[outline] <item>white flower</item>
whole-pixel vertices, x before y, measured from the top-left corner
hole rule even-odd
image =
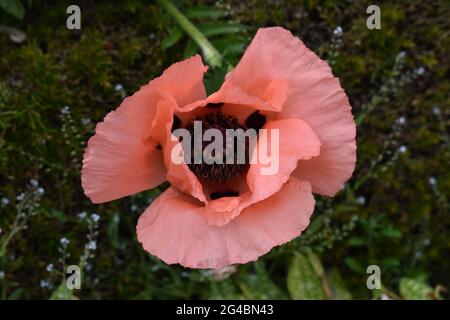
[[[396,61],[398,62],[403,61],[406,55],[407,54],[403,51],[401,51],[401,53],[400,51],[396,57]]]
[[[0,271],[0,280],[4,278],[5,274],[4,271]]]
[[[437,181],[435,177],[431,176],[430,178],[429,176],[429,184],[433,186],[436,185]]]
[[[425,72],[425,68],[421,66],[422,67],[420,67],[415,70],[416,74],[420,76],[424,74]]]
[[[5,206],[9,204],[10,202],[9,198],[5,197],[2,197],[1,202],[2,205]]]
[[[407,151],[407,147],[403,145],[399,147],[398,151],[401,153],[405,153]]]
[[[77,215],[80,220],[82,220],[86,218],[87,214],[87,213],[83,211],[83,212],[78,213],[78,215]]]
[[[48,288],[50,285],[49,281],[47,280],[41,280],[40,283],[41,288]]]
[[[405,124],[406,120],[403,116],[401,116],[397,119],[397,123],[401,125]]]
[[[334,29],[333,34],[336,35],[341,35],[343,31],[342,27],[340,26],[338,26]]]
[[[45,189],[41,187],[40,186],[37,190],[37,192],[39,195],[43,195],[45,193]]]
[[[70,111],[70,107],[66,105],[67,106],[65,106],[61,109],[61,113],[64,114],[68,114]]]
[[[24,193],[20,193],[16,198],[18,202],[19,201],[20,202],[24,200],[25,196],[25,194]]]
[[[358,196],[356,199],[356,203],[362,205],[366,204],[365,203],[365,197],[363,196]]]
[[[98,222],[100,218],[100,216],[98,214],[94,213],[92,215],[91,213],[91,218],[94,222]]]
[[[88,249],[93,251],[96,250],[96,241],[92,241],[88,242],[86,246],[87,248]]]
[[[32,187],[37,187],[39,185],[37,180],[36,179],[32,179],[31,178],[30,183]]]
[[[81,122],[83,125],[87,125],[91,123],[91,119],[87,118],[83,118],[82,117]]]
[[[54,270],[54,266],[51,262],[50,264],[48,264],[46,268],[47,272],[52,272]]]
[[[228,266],[218,269],[213,269],[211,273],[212,273],[211,276],[216,280],[223,280],[227,278],[237,271],[237,267],[234,265],[230,265],[232,266]]]
[[[115,91],[119,92],[124,90],[124,89],[123,85],[119,83],[120,84],[116,84],[115,87]]]
[[[60,241],[61,245],[66,246],[70,243],[69,239],[68,239],[64,237],[60,239]]]
[[[433,113],[438,116],[441,115],[441,109],[439,107],[435,106],[434,108],[433,106]]]

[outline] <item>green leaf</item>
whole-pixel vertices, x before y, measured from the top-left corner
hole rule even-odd
[[[207,90],[207,93],[210,94],[217,91],[223,83],[226,74],[228,69],[225,67],[221,67],[215,69],[210,72],[207,73],[205,77],[205,86]]]
[[[198,24],[197,26],[200,31],[207,37],[209,37],[219,35],[220,35],[243,32],[247,31],[248,27],[237,23],[216,22],[212,23],[208,23]]]
[[[112,244],[114,248],[118,248],[119,246],[119,227],[120,217],[116,212],[111,219],[110,219],[107,230],[108,237]]]
[[[305,233],[306,235],[311,236],[315,234],[321,230],[323,226],[323,216],[319,216],[315,219],[314,219],[306,230]]]
[[[18,288],[14,290],[7,298],[7,300],[18,300],[22,294],[24,290],[22,288]]]
[[[224,57],[233,56],[240,56],[244,51],[248,43],[248,38],[241,36],[229,36],[222,39],[212,40],[211,43],[221,52]]]
[[[208,299],[227,300],[243,299],[244,297],[243,295],[239,293],[236,287],[230,279],[227,279],[223,281],[213,281],[211,284],[211,290],[208,294]]]
[[[68,288],[64,280],[53,292],[50,298],[50,300],[78,300],[78,299],[73,293],[73,291]]]
[[[183,35],[183,31],[180,28],[176,27],[170,30],[168,34],[163,40],[161,43],[161,48],[164,50],[166,50],[176,44],[181,39]]]
[[[9,14],[13,16],[18,19],[22,20],[24,16],[25,12],[25,10],[20,0],[0,0],[0,8],[1,8]]]
[[[191,7],[187,8],[185,12],[185,16],[191,19],[204,18],[219,18],[228,15],[227,11],[223,9],[210,7],[202,6],[197,6],[195,7]]]
[[[193,41],[200,47],[204,58],[207,64],[214,68],[219,67],[222,65],[224,61],[222,56],[216,48],[211,44],[207,38],[198,27],[191,22],[179,9],[168,0],[158,0],[158,2],[175,20],[181,29],[188,34]]]
[[[328,277],[329,282],[332,290],[334,299],[339,300],[348,300],[352,299],[352,296],[350,292],[347,288],[343,279],[338,269],[334,267],[330,271]]]
[[[318,256],[311,250],[307,250],[307,257],[316,274],[320,277],[323,277],[324,273],[324,269],[320,260]]]
[[[184,51],[183,56],[184,59],[191,57],[197,53],[198,53],[198,47],[193,40],[189,40],[187,45]]]
[[[48,211],[47,210],[46,214],[48,217],[55,218],[61,222],[66,222],[68,219],[67,215],[63,212],[56,209],[52,209]]]
[[[401,238],[402,235],[400,230],[397,229],[391,226],[386,226],[380,231],[381,235],[388,238],[392,238],[396,239]]]
[[[400,260],[394,257],[389,257],[385,259],[384,259],[382,263],[383,267],[391,268],[398,267],[400,264]]]
[[[322,283],[322,279],[319,277],[314,268],[306,256],[302,254],[296,254],[292,261],[288,272],[287,283],[288,291],[293,299],[324,299],[326,298]]]
[[[352,257],[349,257],[345,259],[345,264],[353,271],[360,273],[365,273],[364,267],[362,265],[358,260]]]
[[[399,287],[400,293],[405,299],[410,300],[430,300],[434,289],[429,286],[423,281],[415,279],[409,278],[402,278],[400,281],[400,285]]]
[[[284,299],[286,298],[281,290],[271,279],[265,268],[263,262],[256,263],[257,274],[246,274],[239,277],[239,286],[243,293],[245,298],[255,300],[278,299]]]
[[[363,238],[357,237],[353,237],[348,240],[348,245],[350,246],[359,247],[357,246],[362,246],[366,245],[366,240]]]

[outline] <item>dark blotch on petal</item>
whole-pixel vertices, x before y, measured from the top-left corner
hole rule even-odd
[[[173,122],[171,130],[172,133],[175,130],[180,128],[181,126],[181,121],[179,117],[175,115],[173,117]]]
[[[250,115],[248,117],[245,121],[245,125],[247,128],[251,128],[256,130],[257,131],[262,128],[265,124],[266,122],[266,118],[265,116],[260,114],[259,111],[255,111]]]
[[[210,103],[206,105],[206,108],[217,109],[221,108],[224,104],[225,103]]]
[[[225,197],[235,197],[239,196],[239,192],[235,191],[224,191],[222,192],[214,192],[210,194],[211,201],[212,200],[214,200]]]

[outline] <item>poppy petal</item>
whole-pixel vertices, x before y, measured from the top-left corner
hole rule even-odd
[[[269,120],[263,128],[266,129],[267,134],[260,134],[258,140],[258,148],[254,149],[253,160],[246,177],[247,192],[238,197],[222,198],[207,204],[206,217],[209,225],[221,226],[225,225],[240,214],[246,208],[257,202],[261,201],[280,191],[284,183],[289,180],[291,174],[295,169],[299,160],[306,160],[319,155],[320,151],[320,142],[311,128],[303,121],[299,119],[286,119],[282,120]],[[273,129],[278,130],[278,143],[279,147],[278,151],[272,150],[278,155],[278,159],[271,155],[271,149],[272,143],[271,132]],[[258,151],[263,144],[268,148],[262,152],[265,156],[267,150],[270,157],[266,158],[271,161],[262,161]],[[273,166],[271,171],[268,167]]]
[[[354,170],[356,159],[356,127],[348,99],[337,78],[334,77],[329,66],[303,44],[302,41],[283,28],[275,27],[259,29],[247,50],[236,68],[227,75],[226,81],[238,86],[249,95],[256,96],[264,100],[264,96],[269,90],[274,80],[287,83],[287,93],[280,93],[286,96],[281,112],[277,115],[279,119],[290,118],[298,118],[304,120],[315,132],[322,144],[320,155],[309,160],[300,162],[298,167],[293,174],[303,180],[311,181],[313,191],[320,194],[332,196],[339,190],[344,182],[349,179]]]
[[[208,225],[205,218],[199,202],[171,187],[158,197],[140,217],[137,226],[137,235],[145,250],[169,264],[178,263],[185,267],[198,268],[220,268],[228,265],[253,261],[276,246],[283,244],[297,237],[308,225],[315,203],[309,183],[293,178],[285,184],[280,192],[265,200],[251,206],[228,224],[222,227]]]
[[[157,110],[153,125],[152,136],[162,147],[163,157],[167,173],[166,178],[173,186],[186,193],[202,201],[207,202],[203,191],[203,187],[196,177],[185,163],[182,156],[183,150],[182,145],[172,133],[174,109],[176,111],[176,103],[170,99],[165,100],[161,100],[158,104]],[[182,162],[175,162],[172,158],[172,153],[176,154],[177,151],[180,156]]]
[[[158,148],[158,143],[152,139],[152,126],[156,113],[158,103],[165,97],[170,96],[180,107],[199,99],[204,99],[206,94],[203,85],[203,74],[207,70],[198,55],[184,61],[173,64],[158,78],[151,81],[137,92],[124,100],[116,110],[109,113],[102,122],[97,125],[95,134],[89,141],[84,155],[82,172],[81,176],[84,193],[95,203],[100,203],[116,199],[155,187],[166,180],[166,171],[163,160],[163,154]]]
[[[259,201],[266,198],[279,191],[282,186],[288,179],[297,166],[298,160],[307,160],[319,155],[321,143],[311,128],[303,121],[299,119],[285,119],[281,120],[274,120],[268,121],[264,127],[266,134],[260,134],[258,140],[258,151],[264,145],[270,155],[266,164],[263,164],[261,156],[254,152],[252,161],[255,161],[250,166],[247,176],[247,183],[252,195],[253,202]],[[273,142],[271,136],[273,130],[277,130],[278,138],[278,153],[270,154]]]
[[[285,99],[282,95],[287,91],[286,82],[280,81],[273,81],[268,84],[260,96],[250,94],[246,91],[238,84],[226,80],[219,90],[208,97],[208,101],[215,103],[221,102],[222,103],[251,106],[258,110],[275,111],[280,111],[283,103]],[[278,91],[280,95],[276,96],[274,91]]]

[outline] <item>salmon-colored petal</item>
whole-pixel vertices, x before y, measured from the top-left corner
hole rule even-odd
[[[222,227],[208,225],[197,201],[171,187],[158,197],[140,217],[137,226],[137,235],[145,250],[158,257],[168,264],[178,263],[186,267],[197,268],[220,268],[228,265],[253,261],[276,246],[283,244],[297,237],[308,226],[310,217],[314,208],[314,201],[309,183],[293,178],[283,186],[280,192],[265,200],[255,204],[248,208],[228,224]]]
[[[184,154],[181,143],[171,134],[171,138],[164,147],[164,157],[166,165],[168,170],[167,175],[167,180],[174,186],[183,192],[190,195],[195,198],[205,203],[207,202],[205,195],[203,191],[203,186],[195,175],[184,162],[176,163],[172,160],[172,152],[179,152],[180,157],[183,158]]]
[[[307,122],[322,143],[320,155],[307,161],[301,161],[294,174],[301,179],[310,181],[314,192],[326,195],[334,195],[351,175],[354,169],[356,160],[356,143],[355,139],[356,129],[348,99],[337,78],[334,77],[329,66],[303,44],[299,39],[283,28],[260,28],[237,67],[227,75],[226,81],[238,86],[247,93],[262,99],[272,84],[274,80],[287,83],[287,92],[281,95],[287,95],[278,118],[299,118]]]
[[[180,108],[198,100],[205,99],[206,97],[206,91],[203,82],[204,73],[207,71],[208,67],[203,64],[200,55],[196,55],[192,57],[177,63],[172,64],[169,68],[165,70],[162,76],[151,81],[150,84],[153,84],[158,92],[163,93],[167,93],[171,95],[177,103]]]
[[[203,65],[199,56],[194,57],[174,64],[165,71],[162,76],[151,81],[132,96],[126,98],[116,110],[109,113],[102,122],[97,125],[95,134],[89,141],[84,155],[81,179],[85,194],[95,203],[99,203],[109,201],[157,186],[166,180],[166,171],[163,160],[163,152],[158,148],[158,144],[152,137],[152,130],[157,126],[154,122],[158,104],[163,100],[168,98],[179,107],[204,98],[206,94],[202,83],[203,75],[207,68]],[[162,139],[159,134],[158,139]]]
[[[246,184],[249,190],[237,197],[222,198],[211,202],[207,204],[206,217],[209,225],[221,226],[225,225],[235,218],[246,208],[257,202],[265,199],[278,192],[290,177],[292,172],[296,169],[299,160],[307,160],[319,155],[320,151],[320,142],[311,128],[303,121],[299,119],[285,119],[283,120],[269,120],[263,128],[267,131],[261,131],[258,140],[258,145],[253,154],[253,158],[246,179]],[[271,158],[271,150],[273,143],[271,130],[276,130],[278,138],[278,149],[272,151],[276,154]],[[263,160],[260,156],[258,151],[263,146],[267,146],[266,150],[261,150],[262,154],[269,156]]]
[[[247,183],[249,188],[252,193],[252,203],[266,198],[279,191],[282,186],[289,178],[291,174],[297,166],[298,160],[307,160],[319,155],[321,143],[311,128],[303,121],[299,119],[269,120],[264,127],[265,131],[260,132],[258,140],[258,147],[253,154],[252,162],[247,175]],[[275,132],[278,137],[278,141],[273,141],[272,136]],[[278,147],[272,150],[273,144],[278,143]],[[262,146],[267,146],[265,151],[261,150]]]
[[[183,151],[182,146],[176,137],[172,135],[173,116],[174,112],[177,108],[175,101],[169,99],[165,100],[161,100],[158,104],[157,110],[152,129],[152,137],[162,146],[164,162],[167,169],[167,173],[166,178],[171,184],[180,190],[196,198],[201,201],[205,202],[206,200],[201,183],[184,162],[178,163],[173,161],[172,157],[172,153],[178,152],[181,159],[183,159]]]
[[[126,99],[118,109],[108,114],[103,121],[96,126],[96,133],[89,141],[84,155],[81,179],[85,194],[95,203],[100,203],[112,200],[157,186],[165,181],[165,168],[161,151],[157,149],[157,145],[150,137],[150,126],[152,115],[141,107],[144,93],[140,91],[131,97]]]
[[[275,111],[280,111],[285,98],[283,95],[287,90],[286,86],[287,86],[286,82],[274,80],[269,83],[264,89],[260,96],[254,95],[244,90],[239,84],[229,81],[225,81],[221,88],[216,92],[212,94],[208,97],[208,101],[212,103],[223,103],[250,106],[260,110]],[[279,95],[275,95],[276,91],[278,91]]]

